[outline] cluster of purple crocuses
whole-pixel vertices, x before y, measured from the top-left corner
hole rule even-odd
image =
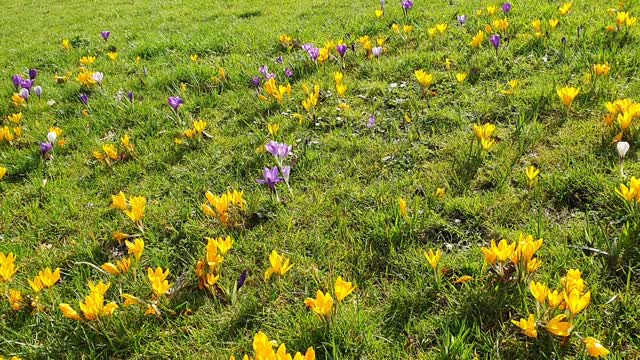
[[[28,76],[24,77],[19,74],[14,74],[12,77],[12,81],[15,88],[18,93],[25,101],[29,99],[29,97],[32,91],[36,96],[41,97],[42,93],[42,89],[41,86],[35,86],[35,80],[40,72],[34,68],[28,71]]]
[[[284,165],[284,161],[288,156],[293,155],[292,150],[292,146],[285,143],[279,143],[275,141],[271,141],[265,145],[266,150],[275,158],[277,165],[272,168],[265,167],[263,171],[263,178],[256,181],[259,183],[268,186],[272,191],[276,192],[277,197],[276,184],[283,182],[286,184],[290,192],[291,192],[289,181],[291,167],[287,165]],[[282,176],[279,176],[281,172]]]
[[[258,72],[261,74],[251,78],[250,82],[252,86],[258,91],[263,82],[263,80],[266,81],[270,80],[272,78],[276,78],[276,74],[269,72],[269,69],[267,65],[263,65],[259,67]],[[293,71],[289,67],[285,67],[284,72],[285,77],[290,78],[294,76]],[[284,60],[282,56],[281,56],[276,59],[276,63],[282,65],[284,64]]]
[[[316,47],[313,43],[307,43],[302,45],[302,49],[307,52],[308,56],[315,62],[317,62],[318,57],[320,53],[320,49]]]

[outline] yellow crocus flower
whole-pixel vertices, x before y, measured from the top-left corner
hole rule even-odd
[[[424,253],[424,255],[427,260],[435,272],[436,270],[437,272],[437,267],[440,261],[441,261],[442,255],[441,250],[439,249],[434,253],[432,249],[430,249]]]
[[[433,74],[428,73],[423,70],[417,70],[413,73],[416,78],[418,82],[422,87],[426,88],[432,85],[434,77]]]
[[[343,280],[341,276],[339,276],[336,280],[334,288],[335,290],[336,299],[340,302],[347,296],[352,293],[355,289],[355,286],[353,286],[352,282],[348,282]]]
[[[580,293],[577,289],[573,289],[568,295],[565,291],[564,296],[566,307],[573,315],[578,314],[588,306],[590,302],[591,298],[591,292],[589,291],[584,294],[585,295],[580,295]]]
[[[557,93],[559,97],[565,106],[571,107],[572,103],[576,97],[577,97],[580,92],[581,88],[567,87],[562,87],[557,90]]]
[[[584,342],[587,349],[588,354],[593,357],[597,357],[604,356],[608,355],[611,352],[603,346],[598,340],[592,337],[586,337],[585,339],[584,337]]]
[[[531,281],[529,285],[529,288],[531,293],[536,299],[540,304],[544,305],[548,292],[549,291],[547,287],[544,283],[540,282]]]
[[[464,84],[465,80],[467,79],[468,75],[466,72],[456,73],[456,78],[458,82],[460,85]]]
[[[523,330],[526,335],[533,338],[537,338],[537,331],[536,327],[537,327],[534,316],[533,314],[530,314],[528,318],[529,319],[522,319],[518,321],[514,320],[511,320],[513,324],[517,326]]]
[[[333,308],[333,299],[329,293],[324,294],[322,291],[318,290],[316,294],[316,298],[307,298],[304,303],[309,308],[315,313],[320,316],[329,316]]]
[[[130,207],[131,205],[131,210],[126,210],[125,213],[134,223],[139,223],[143,219],[145,214],[146,198],[141,196],[136,197],[129,198]]]
[[[538,176],[541,170],[532,165],[531,165],[526,168],[526,176],[528,180],[529,188],[530,188],[537,182]]]
[[[132,242],[125,240],[125,244],[128,250],[128,254],[132,254],[135,256],[136,260],[139,260],[144,250],[144,240],[140,238],[139,238]]]
[[[567,321],[562,321],[566,318],[566,314],[559,314],[549,321],[545,326],[546,330],[555,335],[564,337],[569,336],[572,329],[572,324]]]
[[[292,268],[293,264],[290,264],[290,260],[278,254],[276,250],[274,250],[270,253],[269,259],[271,266],[265,273],[264,276],[265,280],[269,280],[272,274],[276,274],[280,276],[283,276]]]

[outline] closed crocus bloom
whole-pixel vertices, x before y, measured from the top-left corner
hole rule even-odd
[[[222,256],[218,254],[218,244],[216,239],[210,238],[206,238],[208,242],[206,248],[206,258],[207,264],[211,270],[215,270],[223,260]]]
[[[575,315],[579,313],[586,308],[589,304],[591,299],[591,295],[590,291],[586,292],[584,295],[580,295],[580,293],[577,289],[573,289],[569,294],[565,293],[564,298],[567,310],[568,308],[572,314]]]
[[[489,40],[496,50],[499,48],[501,40],[500,36],[496,34],[493,35],[492,34]]]
[[[320,316],[329,316],[333,308],[333,299],[329,293],[325,294],[322,291],[318,290],[315,299],[311,298],[307,298],[305,301],[305,305],[309,308],[315,313]]]
[[[461,26],[464,26],[466,22],[467,18],[467,16],[463,15],[457,15],[457,20]]]
[[[184,103],[183,99],[182,99],[178,96],[171,96],[173,97],[169,97],[167,101],[170,106],[175,110],[173,111],[177,111],[180,106]]]
[[[0,252],[0,282],[6,282],[10,280],[17,271],[17,267],[15,265],[16,256],[12,253],[8,253],[5,257],[4,253]],[[0,167],[0,181],[4,175]]]
[[[144,250],[144,240],[140,238],[138,238],[133,242],[127,241],[126,239],[125,244],[128,249],[128,254],[132,254],[135,256],[136,260],[139,260]]]
[[[352,282],[348,282],[343,280],[341,276],[339,276],[336,280],[334,288],[335,290],[336,299],[340,302],[355,290],[355,286],[353,286]]]
[[[528,318],[529,319],[522,319],[518,321],[514,320],[511,320],[513,324],[517,326],[523,330],[526,335],[533,338],[537,338],[537,327],[534,316],[533,314],[530,314]]]
[[[548,290],[547,286],[543,283],[539,282],[531,281],[529,285],[529,288],[531,293],[536,299],[539,303],[543,305],[545,304],[545,300],[547,296]]]
[[[607,355],[611,352],[603,346],[598,340],[592,337],[587,337],[583,339],[586,346],[588,354],[592,357],[596,357],[605,356]]]
[[[608,75],[610,71],[610,67],[609,63],[606,63],[602,64],[595,64],[593,67],[594,71],[597,76],[604,76]]]
[[[482,247],[481,250],[485,258],[485,263],[492,264],[492,265],[496,263],[497,261],[497,257],[493,249],[496,245],[495,244],[495,240],[491,240],[491,246],[490,248]]]
[[[133,222],[138,223],[141,221],[145,214],[146,198],[141,196],[136,197],[129,198],[129,202],[131,207],[131,211],[125,211],[125,213]]]
[[[42,88],[41,86],[38,86],[34,87],[34,92],[39,99],[42,95]]]
[[[630,147],[630,143],[624,141],[620,141],[616,144],[616,148],[619,155],[620,159],[624,159],[626,154],[628,151]]]
[[[565,314],[559,314],[549,321],[545,327],[547,331],[555,335],[564,337],[569,336],[572,329],[572,324],[567,321],[563,321],[567,318]]]
[[[403,217],[407,217],[408,215],[407,205],[406,201],[402,198],[400,198],[399,201],[399,209],[400,213]]]
[[[526,174],[528,182],[530,188],[534,185],[537,180],[540,170],[531,164],[530,166],[526,168]]]
[[[460,85],[464,84],[464,83],[468,76],[468,74],[464,72],[461,72],[456,74],[456,79]]]
[[[110,31],[103,31],[99,34],[101,34],[101,37],[105,40],[103,41],[107,41],[110,35]]]
[[[109,263],[104,263],[101,267],[102,269],[112,275],[118,275],[120,274],[120,270],[119,269],[115,264],[108,262]]]
[[[70,305],[65,303],[62,303],[58,305],[58,306],[60,310],[63,314],[63,316],[74,320],[81,320],[80,316]]]
[[[349,47],[345,44],[343,43],[336,46],[336,50],[340,57],[343,58],[344,58],[345,55],[348,48]]]
[[[0,181],[4,178],[7,172],[7,169],[4,167],[0,166]],[[0,273],[0,277],[2,276]]]
[[[431,249],[430,249],[423,254],[435,272],[435,270],[437,270],[438,265],[441,260],[442,256],[441,250],[439,249],[435,252]]]

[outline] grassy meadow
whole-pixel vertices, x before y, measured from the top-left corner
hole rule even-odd
[[[365,0],[113,1],[107,3],[34,0],[4,3],[0,52],[0,358],[221,359],[379,359],[585,359],[595,355],[610,359],[640,359],[640,190],[638,152],[640,36],[640,5],[633,1],[537,0],[504,3],[484,1]]]

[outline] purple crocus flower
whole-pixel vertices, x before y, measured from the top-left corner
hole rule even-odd
[[[21,75],[15,74],[12,77],[12,81],[15,87],[18,88],[20,85],[23,79]]]
[[[256,76],[251,79],[251,83],[254,87],[258,88],[261,84],[261,78],[258,76]]]
[[[309,56],[314,62],[318,60],[317,59],[319,55],[319,49],[315,47],[313,47],[309,49],[308,48],[307,52]]]
[[[284,72],[286,77],[289,78],[293,77],[294,73],[293,73],[292,69],[288,68],[285,68]]]
[[[30,90],[33,85],[34,85],[34,81],[29,79],[22,79],[20,83],[20,87],[24,89]]]
[[[102,37],[105,40],[103,41],[107,41],[110,35],[110,31],[103,31],[100,33]]]
[[[375,126],[376,117],[373,115],[371,115],[368,120],[367,127],[367,128],[371,128]]]
[[[508,2],[507,2],[502,5],[502,9],[504,13],[508,13],[510,12],[512,8],[512,4]]]
[[[346,52],[348,48],[349,47],[345,44],[341,44],[337,45],[336,49],[341,58],[343,58],[344,57]]]
[[[407,12],[412,9],[413,5],[413,1],[411,0],[403,0],[402,3],[402,7],[405,12]]]
[[[385,0],[380,0],[380,5],[382,9],[384,8],[385,4]]]
[[[372,53],[375,57],[379,57],[382,53],[383,52],[383,48],[379,46],[377,47],[372,48]]]
[[[466,15],[460,14],[462,15],[457,15],[457,19],[460,25],[463,26],[465,25],[467,19]]]
[[[282,56],[280,56],[276,58],[276,63],[281,64],[283,64],[283,60],[284,61]]]
[[[34,87],[34,92],[38,98],[40,98],[42,94],[42,88],[41,86],[38,86]]]
[[[263,65],[259,67],[259,73],[263,75],[266,78],[269,72],[268,73],[268,69],[267,65]]]
[[[266,185],[270,188],[275,191],[275,185],[278,183],[282,182],[283,180],[279,175],[278,167],[276,166],[275,166],[271,169],[265,167],[263,171],[263,179],[259,179],[256,181],[260,184]]]
[[[287,157],[288,155],[292,155],[292,146],[284,143],[279,143],[274,141],[270,141],[269,143],[265,145],[266,150],[275,157],[283,159]]]
[[[289,166],[282,166],[281,169],[282,176],[284,180],[284,181],[288,183],[289,180],[291,167]]]
[[[40,144],[41,155],[44,156],[48,153],[53,149],[53,144],[48,142],[44,142]]]
[[[501,42],[500,36],[496,34],[494,34],[490,36],[489,40],[496,50],[497,51],[500,45],[500,40]]]
[[[34,69],[30,69],[28,73],[30,79],[33,80],[38,76],[39,71],[37,69],[33,68]]]
[[[28,89],[24,88],[19,93],[21,97],[25,100],[28,100],[30,93]]]
[[[244,284],[248,276],[248,271],[249,270],[245,269],[240,276],[237,282],[236,287],[236,291],[240,289]]]
[[[133,105],[134,99],[134,93],[133,91],[129,91],[127,95],[128,98],[131,104],[132,103]]]
[[[175,110],[173,111],[177,111],[180,106],[184,103],[183,99],[182,99],[178,96],[173,96],[168,98],[168,104]]]
[[[276,76],[276,74],[274,73],[268,73],[265,75],[265,79],[268,80],[272,78],[275,78]]]
[[[80,101],[86,106],[88,105],[88,101],[89,99],[87,94],[83,93],[79,95],[79,97]]]

